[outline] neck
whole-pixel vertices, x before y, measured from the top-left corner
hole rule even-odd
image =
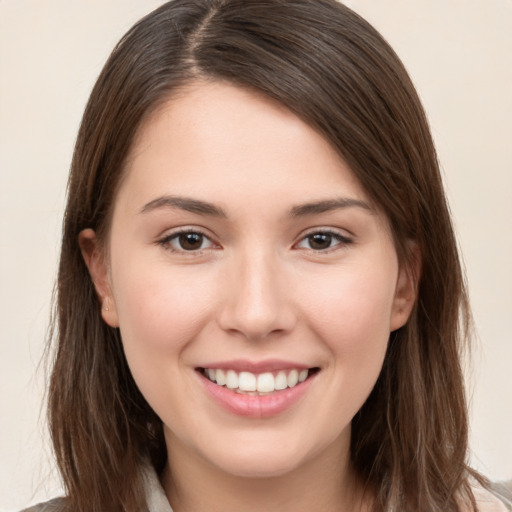
[[[206,461],[199,455],[189,450],[178,443],[168,443],[169,461],[163,476],[163,485],[174,512],[201,512],[205,510],[212,512],[254,512],[277,509],[281,512],[311,512],[311,510],[357,512],[367,510],[366,500],[363,487],[351,467],[347,443],[338,443],[299,467],[279,476],[253,478],[230,474]]]

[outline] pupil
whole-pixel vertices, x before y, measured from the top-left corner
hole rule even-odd
[[[323,234],[320,233],[309,236],[311,248],[316,250],[329,248],[332,240],[332,236],[328,234]]]
[[[203,238],[202,234],[194,233],[187,233],[179,235],[179,242],[181,247],[185,250],[195,250],[200,248],[202,244]]]

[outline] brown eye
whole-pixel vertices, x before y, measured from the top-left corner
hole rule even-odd
[[[178,236],[178,243],[181,249],[188,251],[192,251],[197,250],[202,248],[203,242],[203,235],[199,233],[183,233]]]
[[[211,249],[214,245],[208,237],[200,232],[192,231],[183,231],[178,233],[172,234],[159,241],[159,244],[165,248],[175,252],[197,252],[206,249]]]
[[[317,231],[306,236],[298,243],[297,248],[306,249],[319,252],[328,252],[329,249],[334,249],[343,247],[352,243],[353,240],[337,232],[325,231]]]
[[[332,234],[326,233],[316,233],[307,237],[310,248],[314,250],[323,250],[327,249],[331,246],[333,238]]]

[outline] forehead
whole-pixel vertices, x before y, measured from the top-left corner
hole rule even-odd
[[[238,196],[246,194],[245,200],[283,202],[316,200],[334,190],[362,201],[368,199],[357,179],[338,153],[319,133],[282,105],[258,93],[222,82],[196,82],[184,87],[162,104],[142,123],[128,156],[121,195],[139,196],[140,201],[149,201],[157,195],[168,194],[184,194],[207,200],[228,203]]]

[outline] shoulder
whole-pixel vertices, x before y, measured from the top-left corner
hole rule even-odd
[[[512,512],[512,501],[509,500],[510,496],[507,496],[507,492],[510,492],[510,489],[507,490],[507,486],[503,487],[503,485],[491,485],[490,489],[488,490],[480,486],[475,486],[472,488],[477,506],[479,512]]]
[[[49,501],[35,505],[26,509],[22,510],[21,512],[65,512],[65,500],[62,498],[56,498]]]

